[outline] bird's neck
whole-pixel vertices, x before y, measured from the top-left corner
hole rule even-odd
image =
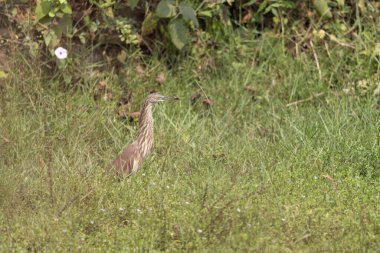
[[[141,110],[139,120],[139,132],[137,140],[138,144],[139,150],[140,155],[144,158],[148,155],[152,147],[153,143],[153,110],[153,104],[151,103],[145,102]]]

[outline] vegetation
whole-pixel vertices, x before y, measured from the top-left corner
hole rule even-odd
[[[0,26],[3,42],[0,55],[0,252],[119,252],[123,251],[218,252],[377,252],[380,247],[380,183],[380,50],[379,6],[375,3],[332,1],[327,5],[320,1],[224,1],[191,1],[192,5],[179,1],[141,1],[84,1],[77,5],[72,1],[41,1],[36,2],[0,1],[3,6]],[[125,179],[119,179],[105,173],[105,169],[118,152],[133,138],[137,129],[136,114],[145,96],[152,90],[180,97],[180,103],[158,105],[155,111],[155,145],[153,153],[138,173]],[[170,31],[173,22],[182,23],[181,33],[188,33],[189,39],[180,50]],[[142,36],[140,27],[158,15],[156,26]],[[57,46],[64,46],[69,53],[67,59],[57,59],[53,54]],[[120,10],[135,11],[131,21],[121,21]],[[163,15],[166,5],[175,5],[170,15]],[[58,31],[54,21],[62,28],[61,21],[74,24]],[[91,6],[91,15],[77,16]],[[185,17],[193,10],[197,19]],[[33,12],[37,18],[27,19]]]

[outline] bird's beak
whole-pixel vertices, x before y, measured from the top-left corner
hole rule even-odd
[[[165,96],[164,95],[163,100],[179,100],[179,98],[174,96]]]

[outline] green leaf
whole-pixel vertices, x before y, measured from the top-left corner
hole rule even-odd
[[[68,74],[65,72],[63,75],[64,80],[65,84],[70,84],[72,79],[72,75]]]
[[[114,18],[113,8],[111,7],[107,7],[109,8],[106,8],[104,12],[106,16],[110,18]]]
[[[66,3],[67,4],[62,4],[60,5],[60,9],[63,13],[68,14],[72,14],[72,9],[70,5]]]
[[[144,36],[148,35],[152,33],[156,27],[159,19],[154,13],[150,12],[146,15],[146,16],[143,22],[141,30],[141,35]]]
[[[131,9],[133,10],[137,5],[139,1],[140,0],[128,0],[127,2]]]
[[[192,7],[185,3],[181,3],[179,6],[179,10],[185,22],[193,22],[193,23],[197,28],[199,25],[199,23],[194,10]]]
[[[7,73],[1,70],[0,71],[0,79],[4,79],[9,75]]]
[[[50,11],[52,7],[52,3],[48,1],[45,1],[38,3],[36,7],[35,12],[37,19],[38,20],[39,20],[46,16]]]
[[[203,17],[207,17],[211,18],[212,16],[212,12],[208,10],[204,10],[206,11],[200,11],[199,10],[198,15]]]
[[[60,39],[61,38],[57,36],[57,32],[56,29],[53,28],[53,29],[46,31],[43,34],[44,41],[46,46],[51,49],[52,49],[58,46]]]
[[[16,16],[18,11],[17,8],[13,8],[11,11],[12,17],[15,17]]]
[[[55,17],[55,15],[56,13],[52,11],[49,11],[48,15],[50,16],[48,17],[53,17],[51,18]]]
[[[345,4],[345,0],[336,0],[336,1],[340,7],[343,7]]]
[[[169,0],[161,0],[157,6],[156,11],[156,15],[161,18],[168,18],[172,17],[176,15],[176,8],[173,1]]]
[[[258,1],[256,0],[251,0],[247,2],[242,5],[242,7],[247,7],[252,5],[256,3]]]
[[[169,23],[168,28],[169,34],[171,38],[172,42],[178,49],[182,49],[189,41],[190,39],[190,35],[188,27],[186,27],[185,21],[182,19],[176,19]]]
[[[315,8],[319,15],[322,17],[332,18],[332,14],[329,8],[326,0],[314,0],[312,1]]]
[[[264,0],[259,6],[258,11],[257,9],[257,13],[259,13],[263,11],[267,6],[268,4],[268,0]]]
[[[58,25],[61,32],[67,35],[71,34],[72,30],[72,16],[69,14],[65,14],[59,21],[59,25]]]

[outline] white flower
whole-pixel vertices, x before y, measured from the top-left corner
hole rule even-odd
[[[55,51],[55,54],[58,59],[62,60],[67,58],[68,53],[66,49],[62,47],[58,47]]]
[[[240,210],[242,209],[238,208],[235,210],[240,213],[242,211]]]
[[[124,209],[125,208],[121,207],[120,206],[119,211],[124,211]]]
[[[200,229],[197,229],[198,234],[199,233],[200,233],[204,232]]]

